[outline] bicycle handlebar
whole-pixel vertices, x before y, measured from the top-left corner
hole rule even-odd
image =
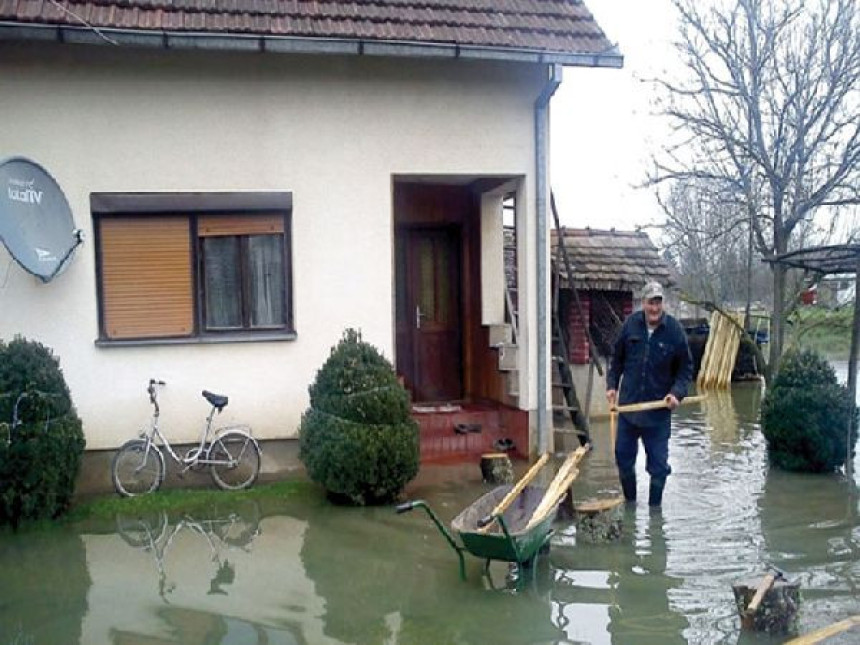
[[[147,386],[147,391],[149,395],[151,404],[155,407],[155,412],[157,416],[159,412],[159,407],[157,401],[156,386],[165,386],[167,382],[150,378],[148,388]]]

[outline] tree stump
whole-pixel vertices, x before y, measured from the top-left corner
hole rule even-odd
[[[574,515],[576,520],[577,538],[594,543],[610,542],[620,538],[622,530],[622,516],[621,509],[624,498],[618,497],[579,503],[574,505]]]
[[[800,602],[799,583],[787,581],[780,577],[771,582],[768,576],[758,578],[741,580],[732,585],[736,604],[741,620],[743,629],[777,634],[796,631],[796,620]],[[759,597],[760,603],[755,606],[751,606],[760,590]]]
[[[513,467],[510,459],[506,453],[485,453],[481,457],[480,465],[483,479],[486,482],[494,484],[505,484],[514,482],[514,476]]]

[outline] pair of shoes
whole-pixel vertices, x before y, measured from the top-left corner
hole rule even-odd
[[[495,441],[493,445],[494,449],[501,452],[506,452],[514,449],[515,445],[514,441],[509,438],[502,438]]]
[[[482,430],[481,424],[477,423],[457,423],[454,427],[455,433],[459,434],[476,433],[480,433]]]

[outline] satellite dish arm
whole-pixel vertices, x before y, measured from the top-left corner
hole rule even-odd
[[[46,283],[53,279],[63,268],[74,252],[83,242],[83,231],[80,229],[74,229],[73,234],[74,242],[59,262],[51,274],[46,277],[39,276],[42,281]]]

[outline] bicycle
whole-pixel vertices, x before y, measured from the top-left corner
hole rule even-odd
[[[150,379],[147,391],[154,409],[149,429],[141,432],[138,438],[130,440],[121,446],[113,459],[111,469],[114,487],[120,495],[130,497],[154,492],[161,486],[166,473],[165,458],[159,442],[174,461],[183,468],[180,474],[208,466],[214,483],[220,488],[226,490],[240,490],[252,486],[259,474],[261,462],[261,452],[257,442],[248,431],[235,426],[212,430],[212,420],[217,410],[219,414],[228,403],[228,397],[203,390],[202,395],[212,406],[201,433],[199,444],[189,449],[185,456],[180,456],[173,448],[159,427],[160,410],[157,397],[157,388],[167,385],[164,381]]]

